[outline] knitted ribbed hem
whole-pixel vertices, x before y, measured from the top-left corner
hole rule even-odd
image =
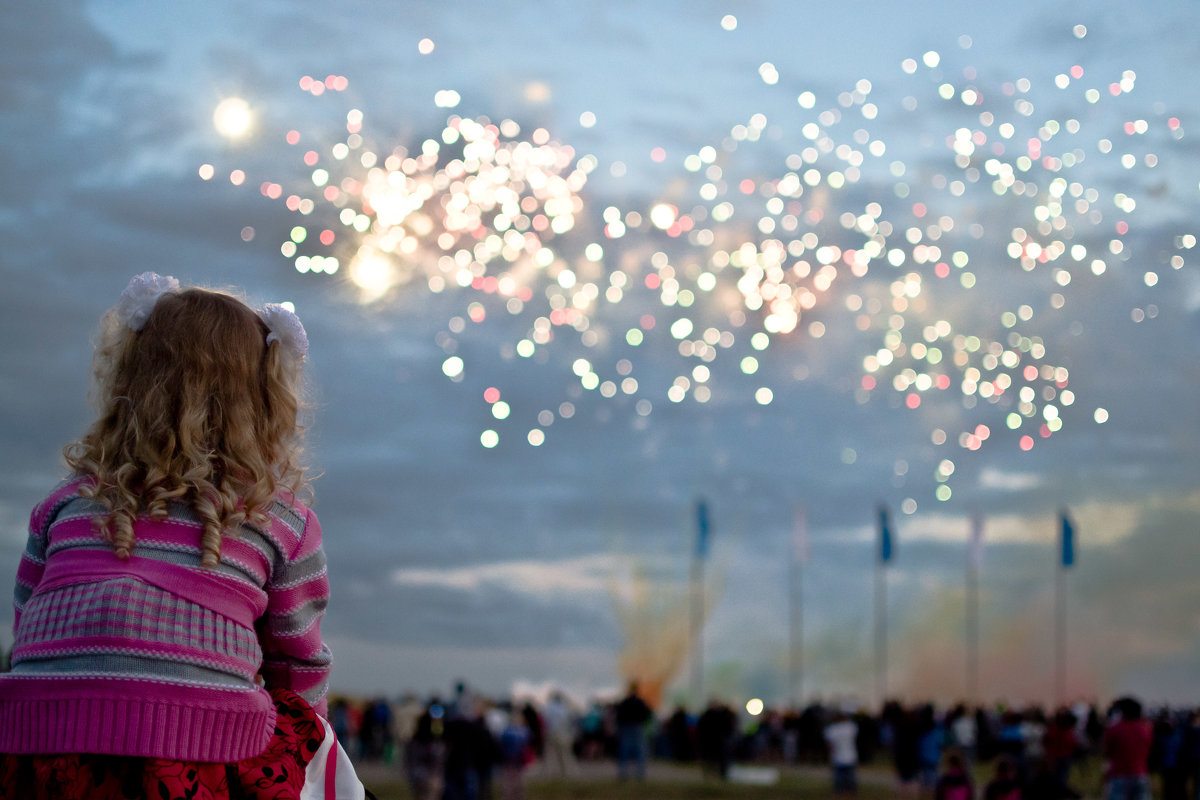
[[[96,753],[151,757],[178,760],[228,763],[254,757],[266,748],[275,726],[275,709],[233,711],[142,699],[20,699],[11,697],[0,701],[0,752],[15,754],[56,753]]]

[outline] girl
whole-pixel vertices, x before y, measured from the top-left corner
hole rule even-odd
[[[296,315],[275,304],[257,313],[230,295],[194,288],[183,290],[175,279],[146,272],[134,278],[103,321],[93,367],[99,417],[84,437],[63,451],[74,474],[35,508],[17,577],[12,671],[0,677],[0,755],[0,798],[243,797],[298,798],[314,753],[328,751],[331,736],[322,720],[331,656],[319,629],[329,590],[318,520],[297,497],[308,489],[301,464],[299,379],[308,339]]]

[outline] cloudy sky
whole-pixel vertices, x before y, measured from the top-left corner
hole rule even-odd
[[[622,664],[693,680],[684,642],[698,500],[711,517],[703,675],[706,691],[781,700],[797,687],[789,670],[789,584],[800,508],[808,541],[801,576],[803,692],[873,698],[876,508],[889,508],[898,547],[886,574],[889,691],[947,699],[964,692],[964,576],[971,514],[985,520],[980,572],[981,694],[1017,700],[1052,696],[1057,513],[1068,508],[1079,535],[1077,563],[1066,576],[1070,693],[1138,692],[1153,699],[1192,700],[1200,655],[1200,590],[1193,579],[1200,475],[1198,167],[1193,140],[1200,82],[1195,3],[1157,3],[1149,14],[1106,3],[606,3],[212,2],[188,6],[20,0],[0,31],[0,332],[0,574],[15,573],[29,508],[61,477],[60,447],[86,427],[90,336],[131,275],[151,268],[191,284],[241,288],[253,302],[292,300],[309,330],[314,417],[309,443],[335,594],[325,628],[337,656],[334,687],[346,692],[446,691],[456,677],[496,694],[520,681],[561,683],[580,690],[620,685]],[[213,114],[229,98],[241,100],[249,129],[219,129]]]

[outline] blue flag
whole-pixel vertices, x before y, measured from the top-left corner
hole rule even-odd
[[[1061,559],[1060,563],[1063,568],[1067,568],[1073,566],[1075,562],[1075,533],[1073,524],[1065,510],[1060,512],[1061,534]]]
[[[696,557],[701,560],[707,559],[709,551],[710,525],[707,505],[704,500],[699,500],[696,507],[697,521]]]
[[[889,564],[893,558],[893,538],[889,518],[889,513],[886,506],[879,506],[879,559],[882,564]]]

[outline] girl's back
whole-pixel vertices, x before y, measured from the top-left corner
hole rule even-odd
[[[214,568],[200,568],[202,526],[188,507],[173,502],[165,518],[136,520],[134,548],[128,560],[119,559],[93,523],[104,507],[83,495],[91,479],[75,479],[51,494],[32,514],[30,539],[18,573],[12,671],[0,679],[0,719],[15,724],[0,724],[0,753],[93,752],[205,761],[237,761],[260,753],[274,728],[274,706],[267,691],[255,682],[260,673],[267,685],[292,688],[316,706],[323,698],[330,660],[316,624],[329,594],[318,522],[304,506],[277,501],[266,526],[245,525],[223,544],[220,563]],[[261,618],[263,635],[261,642],[255,624]],[[104,724],[78,724],[89,719],[104,720]]]
[[[294,496],[306,487],[300,459],[299,385],[308,340],[296,316],[279,305],[255,311],[230,294],[181,288],[175,279],[145,273],[134,278],[103,322],[94,360],[98,417],[85,436],[64,450],[73,476],[35,507],[16,583],[12,669],[0,677],[0,798],[24,796],[52,775],[91,773],[95,786],[112,780],[140,782],[159,775],[181,794],[227,786],[229,775],[252,781],[257,769],[304,784],[305,763],[324,741],[320,721],[331,660],[319,626],[329,596],[320,526],[312,512]]]

